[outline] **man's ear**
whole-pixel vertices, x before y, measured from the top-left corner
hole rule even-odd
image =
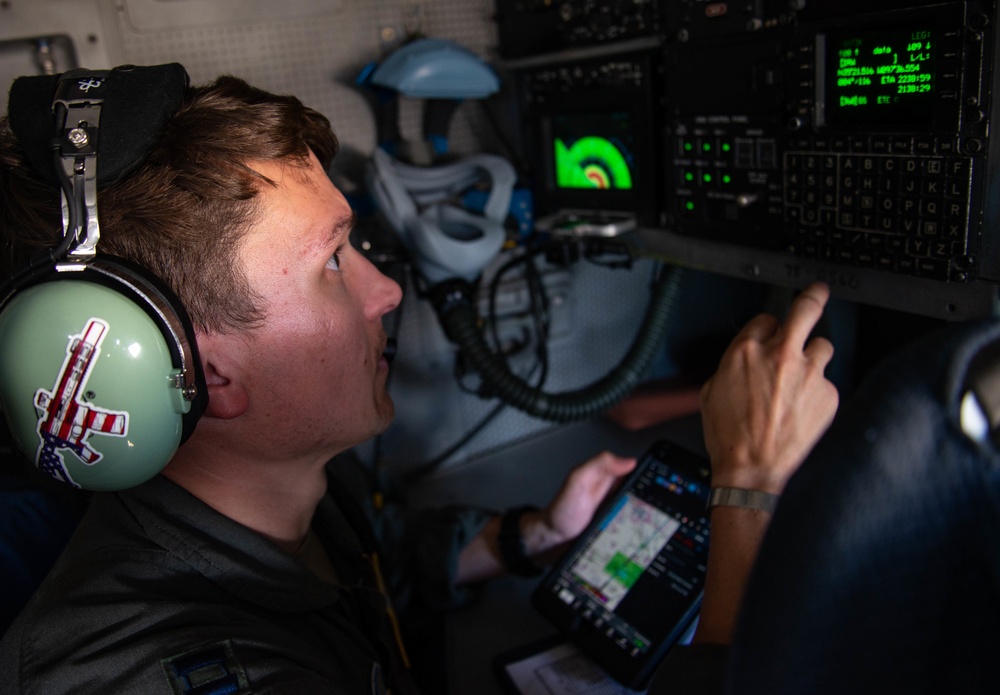
[[[241,348],[245,349],[245,345],[232,337],[220,334],[198,332],[197,337],[198,347],[208,389],[208,404],[204,416],[220,419],[229,419],[238,417],[246,411],[249,405],[249,395],[242,381],[240,370],[235,366],[241,362],[237,359]]]

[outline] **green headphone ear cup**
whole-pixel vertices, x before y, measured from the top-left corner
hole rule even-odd
[[[179,369],[174,366],[169,345],[158,325],[137,302],[112,288],[91,281],[62,279],[35,285],[18,292],[0,311],[0,405],[19,450],[46,472],[77,487],[94,490],[125,489],[149,480],[166,466],[181,442],[184,415],[192,408],[176,385]]]

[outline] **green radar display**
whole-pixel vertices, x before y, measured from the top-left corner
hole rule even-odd
[[[566,139],[556,137],[554,142],[555,158],[556,186],[560,188],[596,189],[608,190],[612,189],[627,190],[632,189],[633,184],[631,171],[626,157],[613,141],[605,137],[589,135],[570,142]]]

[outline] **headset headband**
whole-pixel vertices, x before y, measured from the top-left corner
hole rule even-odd
[[[160,137],[167,122],[180,106],[188,83],[188,76],[182,65],[173,63],[159,66],[121,66],[108,71],[74,70],[60,75],[19,77],[11,87],[8,108],[10,127],[19,140],[34,171],[54,187],[60,185],[52,164],[52,139],[57,127],[54,105],[58,99],[72,101],[96,98],[98,89],[88,85],[92,75],[104,74],[99,88],[104,112],[100,123],[101,153],[101,170],[97,178],[98,188],[114,183],[133,171],[143,162]],[[62,79],[66,91],[57,96],[57,88]]]

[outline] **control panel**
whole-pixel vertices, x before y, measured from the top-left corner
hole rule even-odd
[[[496,0],[496,18],[500,36],[500,53],[506,60],[571,49],[619,42],[645,37],[659,37],[664,33],[666,9],[673,0]]]
[[[645,188],[633,197],[577,193],[577,201],[600,212],[608,204],[632,209],[642,227],[643,249],[703,268],[798,285],[813,279],[832,280],[861,301],[891,301],[908,309],[922,296],[934,306],[912,310],[958,318],[995,312],[1000,271],[1000,196],[995,195],[1000,146],[991,132],[999,124],[993,103],[998,84],[996,45],[997,8],[994,0],[882,0],[781,0],[638,2],[498,2],[498,15],[524,22],[533,11],[550,19],[537,25],[560,36],[547,42],[512,37],[501,22],[501,53],[517,57],[508,63],[529,86],[524,105],[528,127],[543,133],[556,127],[548,88],[560,83],[562,118],[583,121],[596,110],[630,111],[621,133],[632,171],[641,171]],[[575,18],[600,16],[623,4],[648,19],[606,32],[570,30]],[[643,65],[626,93],[597,78],[603,65],[616,65],[618,51]],[[541,200],[562,206],[568,201],[543,191]],[[533,141],[535,158],[550,156]],[[636,33],[645,36],[641,51],[636,49]],[[964,298],[972,293],[975,308],[966,308]]]
[[[981,210],[988,148],[988,125],[984,105],[991,95],[983,16],[970,17],[966,3],[946,4],[777,28],[728,41],[709,41],[672,51],[667,90],[673,105],[671,124],[673,147],[667,226],[682,234],[783,250],[803,257],[942,280],[965,281],[996,270],[980,256]],[[706,95],[692,85],[692,78],[715,82],[718,92]],[[735,66],[723,75],[710,76],[710,55],[716,65]]]

